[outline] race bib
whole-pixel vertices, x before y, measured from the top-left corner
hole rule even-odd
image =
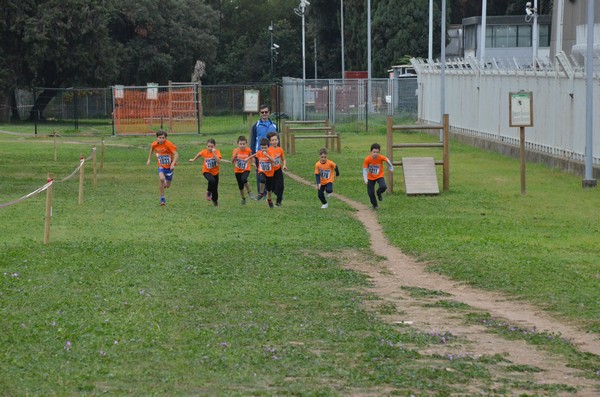
[[[281,160],[280,157],[276,157],[274,162],[274,166],[276,167],[280,165],[281,164]]]
[[[217,165],[217,161],[213,158],[208,158],[210,159],[206,159],[205,164],[207,169],[211,169],[216,167]]]
[[[170,165],[171,163],[171,157],[168,155],[159,155],[161,156],[157,156],[158,160],[158,162],[161,166]]]
[[[260,170],[264,171],[266,172],[271,171],[271,162],[260,162],[259,164]]]
[[[243,160],[237,159],[236,162],[236,167],[240,169],[246,169],[247,165],[247,160]]]
[[[380,171],[380,166],[376,165],[370,165],[368,168],[369,173],[373,175],[378,175]]]
[[[320,170],[320,178],[323,179],[329,179],[331,175],[331,170]]]

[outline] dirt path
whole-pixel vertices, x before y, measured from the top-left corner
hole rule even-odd
[[[555,318],[535,307],[502,294],[475,289],[438,274],[427,272],[424,265],[410,258],[388,242],[378,221],[376,212],[365,205],[335,193],[334,199],[341,200],[357,211],[353,214],[365,227],[370,237],[372,251],[385,259],[376,263],[359,252],[348,252],[343,254],[348,267],[367,274],[373,283],[371,291],[388,304],[397,309],[395,314],[383,316],[386,321],[399,324],[405,324],[435,335],[451,335],[457,343],[442,344],[423,353],[431,354],[435,353],[445,357],[469,356],[474,357],[499,355],[505,357],[510,365],[531,367],[541,370],[511,373],[509,377],[526,382],[533,382],[539,385],[564,385],[578,389],[576,393],[566,391],[562,394],[555,391],[556,395],[600,396],[600,380],[579,370],[567,367],[565,357],[551,354],[519,340],[509,340],[489,332],[483,324],[467,324],[460,312],[431,306],[442,299],[461,303],[488,313],[495,318],[522,329],[558,334],[569,341],[581,351],[600,356],[600,340],[597,335],[580,330]],[[411,287],[444,293],[445,297],[414,297],[410,292]],[[298,182],[313,187],[312,183],[288,172],[286,175]],[[367,301],[372,305],[381,305],[381,301]],[[521,390],[513,390],[516,395]]]

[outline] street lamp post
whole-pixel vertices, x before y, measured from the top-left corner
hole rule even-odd
[[[303,70],[302,81],[303,86],[302,89],[302,120],[304,120],[305,114],[305,106],[306,102],[305,97],[306,86],[305,88],[306,79],[306,75],[305,38],[305,10],[306,6],[310,5],[309,1],[305,0],[300,0],[299,7],[294,9],[295,14],[302,17],[302,66]]]
[[[273,30],[274,30],[273,26],[273,22],[272,20],[268,28],[268,29],[270,33],[270,71],[271,78],[273,78],[274,72],[274,57],[273,50],[274,52],[273,39]]]
[[[306,60],[305,51],[305,10],[306,6],[310,5],[309,1],[305,0],[300,0],[299,7],[294,9],[295,14],[302,17],[302,53],[303,75],[303,81],[306,80],[306,71],[305,58]]]

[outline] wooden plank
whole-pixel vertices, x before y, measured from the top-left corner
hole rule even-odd
[[[394,130],[416,130],[435,129],[443,129],[443,125],[393,125],[392,128]]]
[[[406,195],[415,195],[422,194],[435,195],[439,194],[439,189],[434,161],[433,157],[403,157],[402,160],[405,184]]]
[[[296,134],[295,139],[314,139],[319,138],[323,139],[323,138],[327,139],[331,139],[336,138],[338,137],[337,133],[336,135],[297,135]]]

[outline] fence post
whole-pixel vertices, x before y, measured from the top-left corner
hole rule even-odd
[[[101,145],[100,162],[100,169],[101,173],[103,171],[104,157],[104,151],[105,147],[104,143],[104,139],[102,136]]]
[[[443,118],[443,191],[449,191],[449,115],[444,113]]]
[[[78,204],[82,205],[83,201],[83,192],[84,172],[84,163],[85,161],[82,153],[80,156],[80,165],[79,176],[80,174],[79,183],[79,187]]]
[[[291,150],[291,154],[295,154],[296,152],[295,135],[296,134],[291,134],[290,136]]]
[[[394,160],[393,159],[393,120],[392,116],[388,115],[386,123],[387,124],[386,147],[386,153],[389,160],[393,165]],[[388,171],[387,177],[387,181],[389,192],[393,194],[393,173]]]
[[[46,191],[47,192],[46,199],[45,227],[44,230],[44,244],[48,244],[50,237],[50,230],[52,214],[52,200],[53,174],[48,173],[47,182],[52,183],[48,187]]]
[[[93,173],[93,186],[94,190],[96,190],[97,184],[97,172],[96,153],[96,147],[94,144],[92,151],[92,155]]]

